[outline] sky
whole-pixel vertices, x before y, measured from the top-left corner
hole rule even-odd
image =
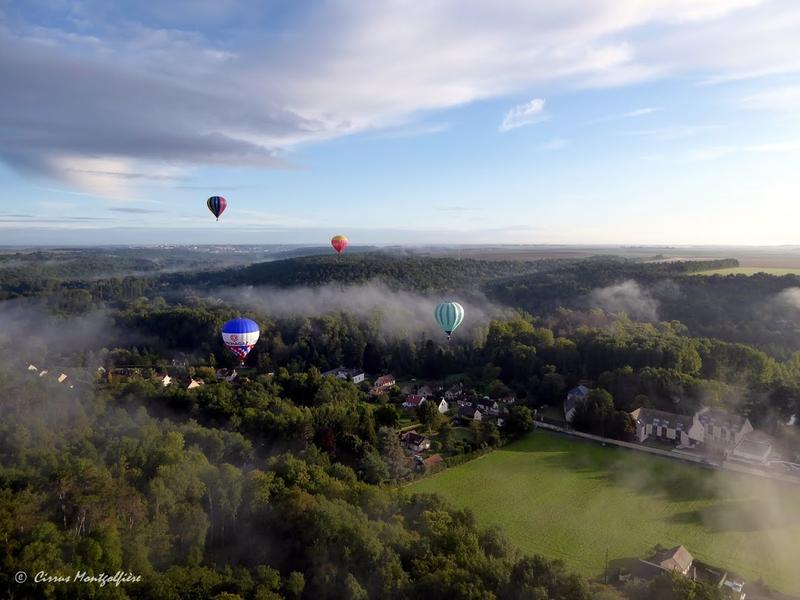
[[[169,2],[29,0],[0,0],[0,173],[5,200],[0,206],[0,244],[326,243],[332,234],[345,233],[353,244],[509,243],[520,244],[800,244],[800,3],[795,0],[461,0],[306,1],[174,0]],[[204,204],[209,195],[225,195],[230,206],[217,224]]]

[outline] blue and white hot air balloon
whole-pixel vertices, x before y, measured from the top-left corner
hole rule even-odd
[[[249,319],[243,318],[239,318],[228,321],[224,324],[221,331],[223,341],[230,351],[234,353],[239,359],[242,364],[249,353],[258,341],[260,332],[257,323]]]
[[[442,302],[436,306],[434,314],[437,323],[447,336],[449,341],[451,335],[459,325],[463,322],[465,313],[464,308],[457,302]]]

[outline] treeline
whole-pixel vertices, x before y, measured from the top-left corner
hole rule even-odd
[[[473,289],[483,281],[508,275],[530,272],[539,268],[539,263],[514,261],[494,261],[466,259],[420,257],[383,253],[347,254],[340,257],[332,256],[314,256],[255,264],[243,268],[214,273],[204,273],[187,279],[178,275],[171,281],[176,284],[200,285],[208,287],[254,285],[264,285],[280,287],[301,286],[316,286],[334,283],[339,284],[357,284],[380,280],[391,288],[418,291]]]

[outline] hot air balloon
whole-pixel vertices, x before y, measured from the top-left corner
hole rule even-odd
[[[214,215],[218,221],[220,216],[225,210],[227,206],[227,202],[225,198],[221,196],[213,196],[207,199],[207,204],[208,208]]]
[[[254,321],[244,318],[238,318],[229,321],[224,324],[221,331],[223,341],[230,351],[234,353],[240,360],[242,366],[245,359],[256,343],[259,338],[259,327]]]
[[[343,253],[347,246],[349,242],[347,237],[343,235],[335,235],[331,240],[331,245],[340,256]]]
[[[447,336],[449,341],[451,335],[455,330],[463,321],[465,313],[464,308],[457,302],[451,301],[437,304],[434,313],[435,318],[437,323]]]

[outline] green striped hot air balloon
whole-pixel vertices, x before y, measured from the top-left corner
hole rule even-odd
[[[434,314],[437,323],[447,336],[449,341],[451,335],[455,330],[463,321],[465,313],[464,309],[460,303],[451,301],[440,303],[436,306]]]

